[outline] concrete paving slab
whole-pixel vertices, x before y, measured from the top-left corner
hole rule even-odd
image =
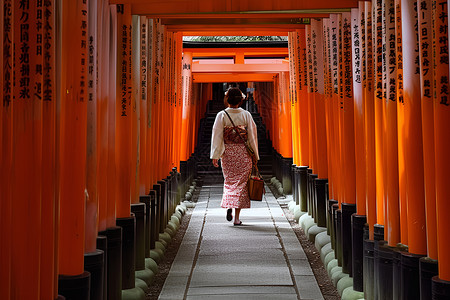
[[[323,297],[319,287],[315,278],[313,275],[308,275],[304,276],[302,275],[298,275],[300,276],[295,276],[295,278],[296,284],[300,294],[300,299],[323,299]]]
[[[193,287],[189,289],[188,296],[211,295],[230,295],[243,294],[247,295],[256,294],[268,294],[272,295],[287,294],[291,294],[296,295],[296,292],[293,286],[220,286],[218,287],[209,287],[205,288],[201,287]]]
[[[187,276],[187,278],[190,274],[192,268],[193,260],[193,259],[189,261],[187,260],[182,260],[174,261],[170,270],[169,275],[172,276],[178,277]]]
[[[293,250],[286,250],[286,253],[288,257],[290,260],[301,259],[307,259],[306,253],[302,250],[304,249],[297,249]]]
[[[160,295],[158,299],[163,300],[183,299],[186,289],[189,277],[187,276],[168,276],[161,291]]]
[[[211,265],[213,266],[195,267],[190,284],[190,287],[201,287],[216,286],[219,284],[222,286],[236,286],[243,285],[247,286],[270,285],[292,285],[293,283],[288,268],[285,266],[269,265],[248,265],[239,267],[237,266],[223,266]]]
[[[186,292],[187,299],[259,299],[323,299],[305,254],[279,203],[288,203],[291,198],[278,200],[268,191],[262,202],[252,201],[252,208],[242,210],[240,217],[244,224],[243,226],[235,226],[225,220],[226,210],[220,207],[223,185],[208,185],[204,183],[199,199],[192,213],[189,226],[161,293],[160,299],[183,299]]]
[[[280,264],[286,264],[284,254],[281,249],[277,249],[269,251],[265,251],[264,249],[259,251],[251,251],[245,250],[238,253],[234,252],[225,253],[220,255],[208,256],[204,255],[200,255],[197,261],[197,265],[206,264],[225,264],[248,263],[252,263],[254,264],[262,262],[276,262]]]
[[[234,294],[232,295],[209,295],[193,296],[189,296],[185,299],[190,300],[207,300],[211,299],[218,300],[228,300],[231,298],[237,299],[256,300],[272,300],[274,299],[274,295],[262,294]],[[278,294],[276,297],[277,300],[298,300],[297,295],[287,294]]]
[[[289,260],[292,270],[294,276],[301,275],[305,276],[306,275],[314,275],[314,274],[307,259],[291,259]]]

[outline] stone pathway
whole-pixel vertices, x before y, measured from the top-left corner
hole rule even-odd
[[[266,195],[262,202],[252,201],[252,208],[241,211],[242,226],[233,226],[232,222],[227,222],[225,218],[226,210],[220,207],[222,192],[222,184],[211,179],[204,183],[183,240],[160,295],[159,299],[185,299],[190,300],[213,299],[323,299],[322,295],[305,254],[298,240],[277,201],[268,188],[266,188]]]

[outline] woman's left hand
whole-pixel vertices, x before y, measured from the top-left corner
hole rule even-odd
[[[213,159],[212,162],[215,168],[216,166],[216,168],[219,167],[218,163],[218,159]]]

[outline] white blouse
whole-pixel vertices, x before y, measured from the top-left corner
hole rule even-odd
[[[238,126],[242,125],[246,126],[248,134],[248,140],[250,145],[254,151],[258,160],[259,160],[258,146],[257,135],[257,128],[255,123],[252,117],[251,113],[241,108],[226,108],[226,110],[232,119],[235,125]],[[225,126],[233,126],[230,120],[226,114],[221,110],[217,115],[213,126],[212,135],[211,148],[211,152],[210,159],[219,159],[224,152],[225,148],[223,136],[223,130]]]

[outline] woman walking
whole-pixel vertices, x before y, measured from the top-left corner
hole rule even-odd
[[[250,208],[250,201],[247,186],[247,182],[252,169],[252,164],[256,164],[259,157],[258,152],[257,129],[251,114],[247,111],[239,107],[245,97],[238,88],[230,88],[225,95],[225,104],[229,107],[224,110],[219,112],[216,117],[212,132],[211,153],[211,158],[214,166],[218,167],[218,160],[221,159],[224,182],[223,198],[220,206],[227,209],[227,221],[233,220],[232,212],[232,208],[235,208],[234,219],[234,225],[241,225],[242,223],[239,218],[240,212],[242,208]],[[252,158],[248,153],[244,141],[248,139],[249,144],[256,154],[253,163]]]

